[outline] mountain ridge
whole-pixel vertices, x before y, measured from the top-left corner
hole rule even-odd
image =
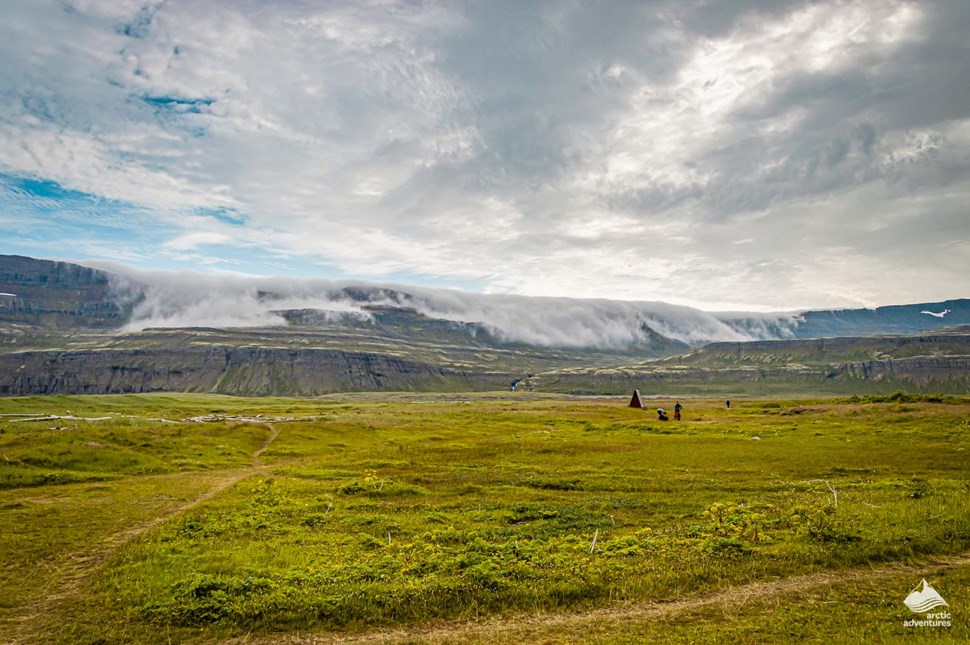
[[[187,282],[174,273],[154,284],[128,276],[66,262],[0,255],[0,293],[14,295],[0,296],[0,321],[58,329],[126,329],[152,327],[263,327],[267,326],[334,327],[396,326],[428,333],[430,328],[481,337],[490,345],[513,344],[630,349],[654,356],[679,353],[711,342],[918,333],[956,324],[970,324],[970,300],[962,299],[862,309],[811,310],[794,313],[710,313],[665,303],[488,296],[454,291],[368,285],[270,279],[222,284],[210,276]],[[928,310],[949,312],[940,318],[920,312]],[[205,280],[211,281],[193,292],[191,283]],[[225,314],[234,308],[245,311]]]
[[[897,388],[959,393],[970,392],[970,300],[947,301],[945,319],[918,313],[939,303],[906,305],[870,310],[807,312],[799,319],[740,313],[720,321],[706,313],[662,303],[506,298],[416,290],[412,293],[380,286],[240,281],[191,284],[178,280],[143,281],[67,263],[0,255],[0,292],[16,296],[0,296],[0,395],[182,391],[248,395],[317,395],[348,391],[441,391],[509,389],[616,395],[639,387],[645,394],[671,390],[706,394],[787,392],[878,393]],[[868,331],[864,334],[799,339],[799,333],[827,333],[842,328]],[[925,327],[920,333],[886,334],[881,330]],[[234,310],[233,316],[220,320],[221,308]],[[234,324],[187,324],[223,320]],[[157,319],[169,324],[148,326]]]

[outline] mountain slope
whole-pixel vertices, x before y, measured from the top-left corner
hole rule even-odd
[[[116,264],[110,272],[62,262],[0,255],[0,294],[0,317],[0,321],[53,329],[106,329],[160,327],[297,327],[343,331],[352,328],[406,339],[439,335],[474,339],[479,345],[498,346],[513,344],[549,347],[591,348],[635,354],[644,357],[671,355],[712,342],[920,333],[958,324],[970,324],[970,299],[865,309],[769,314],[734,313],[715,314],[665,303],[489,295],[439,289],[276,278],[249,278],[173,272],[138,272]]]
[[[970,393],[970,325],[922,335],[751,342],[747,343],[717,343],[677,356],[614,367],[558,369],[536,374],[520,386],[531,390],[596,394],[623,394],[639,388],[644,394],[705,394],[730,396],[782,394],[856,394],[890,392],[896,390],[965,394]]]
[[[941,328],[970,324],[970,300],[960,299],[934,303],[888,306],[868,309],[818,311],[808,311],[801,314],[796,330],[797,338],[815,338],[885,334],[914,334]],[[939,314],[948,312],[941,316],[932,314]]]
[[[163,392],[204,392],[256,396],[311,396],[337,392],[390,390],[421,391],[495,390],[506,388],[512,377],[506,374],[453,370],[381,354],[315,349],[292,350],[275,348],[252,348],[212,346],[174,349],[128,349],[65,351],[31,351],[0,355],[0,395],[55,394],[97,394]]]
[[[414,342],[398,344],[380,336],[346,336],[337,340],[332,333],[297,330],[155,330],[114,336],[96,346],[90,336],[69,349],[12,351],[0,354],[0,395],[182,391],[248,395],[315,395],[346,391],[444,391],[505,389],[516,383],[516,389],[585,394],[625,394],[637,387],[646,394],[713,394],[729,396],[781,394],[859,394],[903,390],[965,394],[970,392],[970,328],[959,328],[950,332],[908,337],[855,338],[716,344],[678,356],[632,363],[620,355],[529,349],[507,349]]]
[[[69,263],[35,259],[18,256],[0,256],[0,322],[20,323],[53,328],[118,328],[125,324],[130,317],[133,304],[127,295],[118,290],[109,273]]]
[[[145,392],[166,390],[253,394],[315,394],[361,390],[435,390],[517,388],[587,393],[624,393],[638,386],[646,391],[789,391],[880,391],[894,387],[967,392],[967,330],[916,335],[871,337],[873,330],[936,327],[968,316],[970,300],[836,312],[808,312],[798,317],[745,314],[719,315],[658,303],[507,297],[394,287],[182,275],[144,276],[146,281],[67,263],[0,255],[0,294],[0,314],[0,394]],[[865,331],[854,337],[798,340],[804,333],[834,333],[842,328]],[[184,326],[196,319],[217,321],[213,327]],[[165,328],[137,329],[153,319]]]

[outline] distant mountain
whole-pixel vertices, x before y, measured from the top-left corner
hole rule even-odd
[[[681,355],[623,365],[603,367],[564,368],[537,373],[520,384],[523,389],[591,394],[619,394],[638,389],[645,395],[722,395],[728,397],[806,394],[855,394],[886,393],[894,390],[970,394],[970,326],[958,326],[924,334],[903,336],[846,337],[804,340],[757,341],[741,343],[713,343]]]
[[[866,309],[813,311],[773,314],[716,314],[664,303],[489,295],[411,287],[291,280],[276,278],[252,279],[184,273],[142,274],[119,267],[120,273],[89,268],[70,263],[0,255],[0,321],[51,330],[168,327],[262,328],[287,326],[341,331],[351,328],[399,338],[438,336],[490,346],[522,346],[588,349],[649,357],[672,355],[713,342],[919,333],[970,322],[970,299]]]
[[[49,328],[119,328],[129,320],[135,300],[127,289],[119,289],[121,282],[109,273],[70,263],[36,259],[19,256],[0,256],[0,322],[20,323]]]
[[[769,335],[779,339],[790,338],[808,339],[847,336],[869,336],[885,334],[916,334],[952,326],[970,324],[970,299],[959,299],[932,303],[887,306],[869,309],[815,310],[802,312],[775,322],[762,316],[752,318],[745,314],[718,314],[721,319],[738,329],[754,326],[767,325]]]
[[[503,348],[470,342],[456,344],[447,339],[392,338],[349,328],[345,331],[290,328],[237,330],[198,329],[163,329],[112,335],[86,333],[70,337],[67,346],[47,349],[22,348],[0,352],[0,396],[39,394],[98,394],[169,391],[208,392],[237,395],[280,395],[309,396],[348,391],[465,391],[507,389],[584,394],[626,394],[637,388],[645,395],[714,395],[735,398],[743,396],[889,393],[896,390],[970,394],[970,326],[925,335],[727,343],[715,343],[679,356],[636,362],[628,355],[536,348]]]
[[[877,360],[898,360],[919,357],[946,357],[970,355],[970,325],[959,325],[921,334],[844,337],[735,343],[712,343],[683,354],[649,361],[648,364],[713,368],[753,366],[766,367],[781,365],[800,365],[811,366],[828,365],[838,362],[861,362]]]
[[[506,388],[592,393],[616,393],[639,387],[641,391],[766,392],[777,387],[787,391],[866,392],[895,387],[965,392],[968,386],[970,335],[966,329],[943,333],[937,327],[967,320],[968,300],[865,310],[807,312],[797,315],[713,314],[667,304],[482,295],[420,288],[176,274],[125,275],[68,263],[0,255],[0,395],[184,391],[261,395],[310,395],[359,390],[472,390]],[[854,330],[854,337],[807,341],[805,335],[834,335]],[[870,337],[891,330],[931,332],[914,336]]]

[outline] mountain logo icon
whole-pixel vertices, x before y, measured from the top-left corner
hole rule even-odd
[[[922,587],[920,590],[919,585],[904,599],[904,604],[912,611],[916,613],[923,613],[940,606],[949,606],[946,602],[934,588],[926,582],[925,577],[922,581]]]

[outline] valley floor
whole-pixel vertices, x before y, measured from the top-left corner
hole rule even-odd
[[[0,642],[523,642],[740,642],[929,639],[960,642],[970,638],[966,591],[970,578],[970,399],[953,396],[930,402],[906,398],[859,400],[735,400],[730,410],[720,401],[684,400],[684,421],[658,422],[654,412],[627,408],[625,399],[506,395],[344,395],[323,400],[166,395],[0,399]],[[902,603],[924,577],[948,603],[950,627],[906,627],[905,621],[927,619]],[[671,400],[654,400],[647,406],[671,408]]]

